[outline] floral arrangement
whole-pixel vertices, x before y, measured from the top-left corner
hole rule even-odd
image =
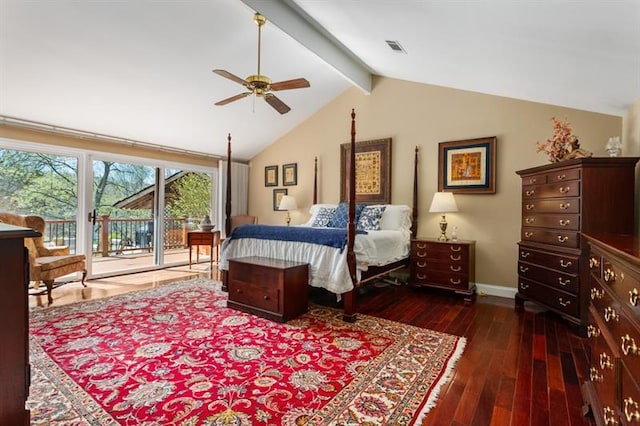
[[[549,139],[544,143],[537,142],[537,152],[544,152],[548,157],[551,162],[558,162],[564,160],[574,149],[579,147],[578,139],[573,133],[572,127],[568,121],[559,121],[556,117],[552,117],[551,119],[553,123],[553,137]]]

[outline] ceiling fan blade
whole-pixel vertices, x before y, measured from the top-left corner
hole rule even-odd
[[[232,102],[243,98],[252,94],[252,92],[246,92],[227,98],[215,103],[218,106],[225,105]]]
[[[215,69],[214,68],[213,72],[221,76],[229,79],[233,81],[246,87],[248,83],[243,79],[225,70]]]
[[[270,85],[271,90],[274,91],[294,89],[305,88],[310,87],[310,83],[304,78],[295,79],[278,82],[272,83]]]
[[[268,93],[264,95],[264,97],[265,101],[281,114],[284,114],[290,111],[290,107],[288,106],[273,94]]]

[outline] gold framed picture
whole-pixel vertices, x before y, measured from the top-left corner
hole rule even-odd
[[[494,194],[496,190],[495,179],[497,137],[488,137],[439,143],[438,180],[438,191],[444,191],[457,193],[480,194]]]
[[[391,200],[391,138],[357,142],[355,156],[355,175],[356,201],[365,204],[389,204]],[[349,166],[351,143],[341,144],[341,193],[340,198],[343,202],[348,198],[349,186],[349,177],[347,171]]]

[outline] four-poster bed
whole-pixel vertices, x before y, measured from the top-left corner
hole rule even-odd
[[[286,227],[258,225],[244,225],[231,232],[229,219],[231,210],[231,180],[230,167],[227,167],[227,195],[225,227],[227,238],[223,244],[220,266],[224,291],[228,288],[228,258],[251,256],[269,257],[310,263],[310,285],[325,288],[343,297],[343,320],[352,322],[356,320],[355,291],[362,285],[392,271],[408,266],[410,238],[416,236],[418,209],[417,205],[418,183],[417,173],[418,151],[416,146],[414,159],[413,207],[394,205],[371,207],[380,209],[381,214],[387,214],[387,219],[382,218],[385,225],[373,231],[363,231],[357,228],[357,209],[361,212],[361,206],[356,207],[355,179],[348,178],[349,185],[346,229],[312,227],[310,221],[307,226]],[[351,111],[351,144],[347,172],[349,177],[355,176],[356,150],[355,133],[355,111]],[[314,164],[314,180],[313,201],[314,207],[318,206],[317,193],[317,157]],[[228,140],[227,161],[231,164],[231,140],[230,135]],[[397,241],[402,238],[402,247]],[[385,253],[377,258],[377,253]],[[382,247],[378,252],[378,245]],[[270,234],[280,235],[275,237]]]

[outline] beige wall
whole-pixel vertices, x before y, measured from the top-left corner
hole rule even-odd
[[[447,215],[449,226],[458,226],[460,239],[476,240],[476,280],[482,284],[516,287],[517,243],[519,239],[521,207],[520,180],[514,171],[548,163],[543,153],[536,153],[536,141],[545,141],[552,133],[551,117],[566,118],[573,126],[582,146],[598,156],[605,156],[604,147],[609,137],[622,134],[622,118],[553,106],[385,78],[375,78],[372,94],[367,96],[355,88],[349,89],[316,114],[253,158],[251,162],[249,211],[265,224],[284,224],[285,213],[272,211],[272,187],[264,187],[264,166],[278,165],[281,179],[282,164],[298,162],[298,185],[287,187],[290,195],[296,196],[300,210],[292,213],[292,224],[301,223],[307,220],[312,198],[314,156],[319,158],[319,202],[335,202],[339,201],[340,144],[350,141],[350,110],[355,107],[357,141],[392,137],[392,203],[412,205],[413,151],[416,145],[420,147],[419,184],[419,237],[437,237],[439,215],[427,213],[433,193],[437,190],[438,142],[490,136],[497,136],[497,192],[493,195],[455,195],[460,212]]]

